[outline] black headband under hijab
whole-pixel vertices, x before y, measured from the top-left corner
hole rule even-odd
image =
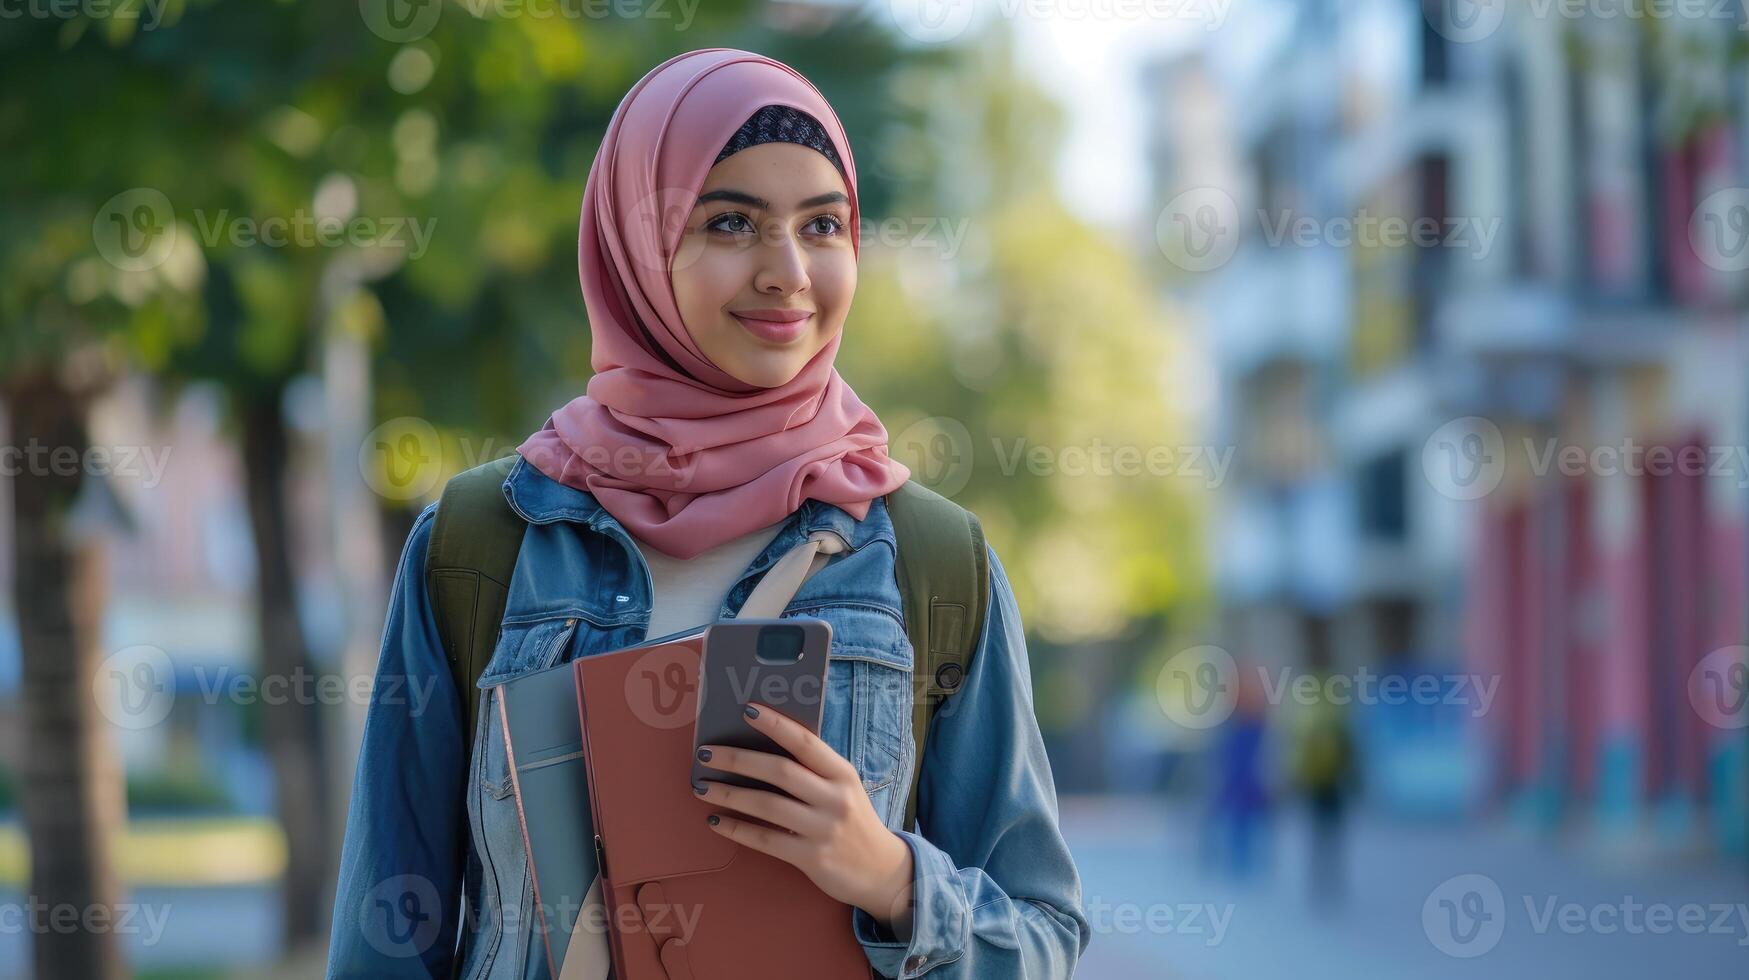
[[[812,115],[785,105],[771,104],[756,110],[731,137],[713,162],[719,162],[736,152],[761,143],[782,141],[810,147],[822,153],[842,172],[843,168],[836,150],[824,129]]]

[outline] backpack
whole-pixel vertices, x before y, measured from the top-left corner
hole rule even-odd
[[[915,763],[908,793],[903,828],[913,827],[928,728],[940,705],[962,686],[979,642],[988,601],[988,560],[982,527],[974,514],[911,479],[885,497],[897,541],[897,577],[901,592],[906,631],[914,650],[913,742]],[[467,733],[475,729],[480,691],[475,684],[495,646],[512,574],[527,524],[506,501],[501,487],[518,457],[513,454],[463,472],[447,481],[439,502],[425,565],[427,590],[453,679],[466,704]]]
[[[1310,715],[1303,724],[1299,733],[1294,775],[1301,788],[1314,791],[1339,788],[1352,772],[1352,747],[1344,715],[1338,707],[1321,700],[1310,709]]]

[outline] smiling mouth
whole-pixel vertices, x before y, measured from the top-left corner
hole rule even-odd
[[[786,343],[799,339],[812,323],[814,318],[814,313],[806,313],[798,319],[769,319],[738,313],[730,313],[749,332],[760,339],[775,343]]]

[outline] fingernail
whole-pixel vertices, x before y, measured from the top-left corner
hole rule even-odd
[[[708,761],[711,759],[712,755],[711,751],[707,748],[700,748],[698,751],[697,756],[700,761]]]
[[[696,794],[702,796],[707,792],[707,787],[702,784],[692,784]]]
[[[759,715],[759,711],[756,707],[749,705],[744,708],[745,713],[748,718],[757,718]]]
[[[707,823],[712,826],[718,825],[720,821],[717,815],[714,814],[707,817]]]

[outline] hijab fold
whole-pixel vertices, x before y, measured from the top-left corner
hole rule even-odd
[[[707,48],[678,55],[653,68],[624,97],[612,119],[588,175],[580,220],[579,271],[592,339],[592,375],[584,393],[562,406],[517,449],[530,464],[557,481],[589,492],[634,535],[665,554],[684,559],[788,516],[809,498],[836,505],[862,521],[872,500],[904,484],[911,471],[889,455],[886,428],[834,369],[840,331],[789,382],[771,389],[749,385],[722,371],[704,355],[683,326],[669,273],[696,198],[714,159],[745,120],[765,105],[788,105],[818,119],[836,149],[850,200],[852,247],[858,255],[860,218],[854,164],[840,121],[822,95],[801,74],[773,59],[733,48]]]

